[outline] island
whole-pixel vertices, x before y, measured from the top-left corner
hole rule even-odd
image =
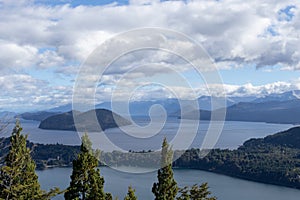
[[[45,119],[40,122],[39,128],[43,129],[56,130],[78,131],[83,132],[99,132],[105,130],[109,128],[114,128],[120,126],[124,126],[132,124],[130,121],[113,112],[109,110],[103,109],[94,109],[96,110],[91,110],[84,112],[75,111],[71,111],[64,113],[51,116]],[[75,127],[74,116],[76,116],[76,125]]]

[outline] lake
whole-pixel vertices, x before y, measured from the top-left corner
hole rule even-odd
[[[233,200],[237,199],[250,200],[298,200],[300,195],[300,190],[242,180],[218,174],[211,173],[198,170],[180,170],[174,169],[174,175],[176,180],[180,186],[189,185],[204,182],[208,182],[212,192],[220,200]],[[260,138],[293,127],[293,125],[285,124],[275,124],[248,122],[226,122],[219,138],[216,144],[215,148],[226,148],[233,149],[243,144],[243,142],[250,138]],[[101,173],[105,179],[105,190],[122,199],[126,193],[128,185],[132,185],[136,190],[138,197],[142,200],[153,199],[151,191],[152,184],[156,181],[156,172],[143,173],[139,174],[127,173],[114,170],[107,167],[101,167]],[[111,141],[124,149],[143,150],[159,148],[163,137],[171,138],[175,135],[178,128],[178,119],[172,119],[167,121],[162,130],[155,135],[151,135],[151,130],[145,129],[139,133],[142,137],[133,138],[131,135],[125,134],[118,128],[108,129],[106,133]],[[29,140],[40,143],[57,143],[75,145],[80,145],[79,133],[71,131],[62,131],[44,130],[38,129],[39,122],[29,121],[22,121],[23,133],[29,134]],[[69,183],[69,179],[71,172],[71,168],[57,168],[41,171],[37,171],[41,185],[44,189],[48,189],[57,186],[62,189],[66,188]],[[199,130],[197,131],[197,135],[191,145],[191,147],[200,147],[203,140],[203,136],[209,125],[208,121],[201,121]],[[90,137],[95,144],[100,145],[100,149],[113,150],[112,145],[101,142],[103,135],[96,133],[89,133]],[[188,128],[195,122],[188,120],[183,124],[187,129],[187,134],[189,134]],[[12,124],[6,131],[5,135],[10,135]],[[146,126],[148,122],[139,121],[139,124]],[[159,123],[154,125],[154,130],[161,125]],[[64,199],[61,196],[54,199]],[[149,140],[142,141],[149,136]],[[128,130],[132,129],[129,125]]]
[[[161,128],[162,124],[158,122],[154,122],[151,128],[147,127],[148,123],[141,120],[137,123],[143,127],[137,130],[131,125],[126,127],[126,133],[118,128],[106,129],[105,134],[101,133],[88,133],[93,143],[95,148],[99,148],[104,151],[121,150],[133,150],[137,151],[144,150],[155,150],[160,148],[163,138],[166,136],[169,142],[175,137],[180,123],[180,119],[169,119],[163,126],[161,130],[157,132],[158,129]],[[250,138],[260,138],[293,127],[293,125],[287,124],[274,124],[255,122],[243,122],[227,121],[225,124],[214,148],[226,148],[233,149],[237,148]],[[55,144],[57,143],[69,145],[78,145],[81,143],[80,138],[81,133],[70,131],[43,130],[38,128],[39,122],[23,120],[21,124],[23,128],[23,133],[27,134],[30,141],[38,143],[51,144]],[[192,148],[200,148],[209,125],[209,121],[201,121],[196,136],[189,147]],[[192,135],[196,120],[184,120],[181,124],[183,128],[186,137],[179,138],[183,144],[187,144],[190,140],[189,136]],[[10,135],[13,124],[11,124],[6,130],[5,135]],[[156,131],[156,135],[152,133]]]
[[[211,173],[198,170],[192,170],[174,169],[174,176],[179,186],[184,186],[188,185],[191,186],[197,183],[208,182],[211,190],[218,200],[299,200],[300,190],[277,186],[253,182],[234,178],[218,174]],[[150,200],[154,198],[151,192],[152,184],[157,181],[156,176],[156,172],[141,174],[133,174],[121,172],[105,167],[100,167],[101,175],[104,176],[105,182],[105,191],[112,193],[114,197],[118,196],[120,200],[123,199],[126,194],[128,185],[132,185],[136,190],[136,194],[140,200]],[[70,177],[72,170],[71,168],[57,168],[41,171],[37,171],[41,185],[43,189],[48,189],[55,186],[62,188],[66,188],[69,184]],[[60,196],[55,198],[57,200],[64,199]]]

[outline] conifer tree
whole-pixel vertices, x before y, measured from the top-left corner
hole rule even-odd
[[[214,197],[210,197],[211,193],[209,190],[208,183],[204,183],[200,185],[200,186],[196,184],[191,187],[192,188],[186,187],[185,187],[179,191],[182,194],[176,199],[179,200],[215,200],[218,198]]]
[[[103,189],[104,183],[104,178],[100,176],[100,170],[96,167],[98,167],[98,159],[97,159],[99,152],[93,151],[91,142],[86,133],[82,138],[81,150],[77,158],[73,162],[73,172],[72,172],[70,184],[65,193],[64,196],[66,200],[105,200],[112,199],[111,194],[105,194]]]
[[[135,191],[130,185],[128,188],[128,192],[124,199],[125,200],[137,200],[137,197],[135,195]]]
[[[169,143],[168,145],[167,141],[165,137],[162,145],[161,156],[160,166],[161,164],[161,169],[158,170],[158,176],[157,174],[158,182],[153,184],[152,191],[155,197],[155,200],[174,200],[177,194],[178,190],[177,184],[175,180],[174,181],[172,166],[173,152],[170,147],[169,149]]]
[[[179,191],[178,191],[180,194],[180,196],[179,196],[175,199],[180,200],[191,200],[190,190],[188,186],[183,187],[185,188],[179,188]]]
[[[1,167],[0,172],[0,199],[15,200],[19,199],[26,200],[31,200],[50,199],[51,196],[55,196],[60,189],[56,188],[48,193],[40,189],[40,185],[38,181],[38,177],[35,172],[36,165],[32,159],[30,153],[30,149],[26,145],[27,136],[21,134],[22,129],[19,122],[17,121],[12,133],[10,140],[10,150],[8,154],[5,159],[5,165]]]
[[[113,198],[111,194],[112,193],[105,193],[105,200],[113,200]],[[115,199],[118,200],[118,198]]]

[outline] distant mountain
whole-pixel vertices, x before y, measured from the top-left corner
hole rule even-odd
[[[241,97],[231,96],[232,97],[228,97],[233,103],[234,101],[236,105],[236,103],[245,102],[250,102],[255,100],[256,98],[257,100],[257,96],[245,96]]]
[[[258,103],[252,102],[242,102],[231,106],[227,108],[226,113],[226,121],[241,121],[262,122],[275,123],[300,124],[300,102],[299,98],[294,100],[284,101],[274,101]],[[209,111],[201,110],[201,120],[210,120],[211,112]],[[187,119],[196,119],[195,111],[186,114],[180,117]],[[221,111],[219,108],[216,112]]]
[[[191,100],[181,100],[173,98],[167,99],[154,100],[140,101],[132,101],[128,103],[123,101],[118,101],[113,103],[114,108],[112,108],[111,102],[104,102],[96,105],[95,108],[98,109],[105,109],[110,110],[120,115],[124,116],[128,114],[127,111],[129,105],[129,115],[138,117],[140,116],[144,117],[149,115],[150,108],[154,105],[160,105],[165,109],[167,116],[172,117],[179,117],[182,111],[184,115],[191,115],[190,111],[191,112],[197,108],[192,106],[193,104]],[[215,110],[224,107],[230,107],[236,104],[248,102],[256,103],[260,103],[278,101],[283,102],[293,100],[297,100],[300,95],[300,90],[296,90],[278,94],[271,94],[264,97],[256,98],[258,97],[252,96],[239,97],[231,96],[225,98],[225,105],[223,97],[212,97],[215,102],[214,107]],[[202,96],[197,99],[198,103],[200,109],[210,111],[212,110],[211,96]],[[68,104],[61,106],[47,110],[46,112],[62,113],[67,112],[72,110],[72,104]],[[162,115],[161,110],[155,109],[151,111],[155,116]]]
[[[17,115],[16,116],[17,118],[21,118],[27,120],[41,121],[51,116],[59,114],[58,112],[50,112],[44,111],[40,111],[38,112],[28,112]]]
[[[0,121],[2,118],[9,119],[14,119],[17,114],[18,113],[7,111],[1,111],[0,114]]]
[[[251,102],[245,103],[239,103],[227,108],[226,120],[233,121],[255,121],[260,122],[279,123],[283,123],[300,124],[300,102],[299,98],[294,100],[282,101],[273,101],[258,103]]]
[[[256,99],[252,102],[259,103],[273,101],[286,101],[300,99],[300,90],[292,90],[294,91],[290,91],[278,94],[272,94],[259,98]]]
[[[180,108],[179,100],[177,99],[161,99],[163,100],[141,101],[136,101],[128,102],[130,103],[119,101],[121,102],[114,102],[113,105],[113,109],[111,102],[106,102],[96,105],[96,108],[99,109],[99,108],[104,109],[112,110],[112,111],[124,116],[127,115],[127,111],[125,110],[129,109],[129,112],[131,116],[149,116],[149,114],[151,107],[155,105],[159,105],[163,107],[165,109],[167,116],[171,116],[173,113],[177,112]],[[160,109],[152,109],[151,111],[154,116],[158,116],[162,114]]]
[[[214,100],[214,109],[218,109],[222,107],[234,104],[236,102],[234,102],[227,98],[216,97],[206,96],[202,96],[197,99],[198,103],[200,109],[205,110],[212,110],[212,102],[210,101]]]
[[[84,131],[95,132],[101,131],[98,126],[100,124],[102,130],[110,128],[118,127],[118,125],[123,126],[131,124],[128,120],[108,110],[102,109],[98,109],[80,113],[82,112],[74,111],[77,119],[78,119],[78,123],[75,125],[73,115],[73,111],[68,112],[52,116],[47,118],[40,123],[39,128],[43,129],[60,130],[67,130],[74,131],[76,130],[84,132]],[[92,119],[96,115],[98,122],[94,122]],[[116,120],[118,123],[117,125]]]
[[[166,113],[167,116],[171,116],[174,113],[180,109],[180,100],[176,99],[165,99],[165,100],[145,101],[137,101],[130,103],[129,108],[131,115],[140,116],[148,116],[150,111],[151,107],[155,105],[159,105],[165,109]],[[151,110],[152,114],[157,116],[161,115],[161,109],[155,109]]]
[[[149,112],[151,107],[155,105],[160,105],[165,109],[167,116],[172,117],[176,117],[180,116],[180,112],[187,113],[197,108],[192,106],[196,103],[191,100],[182,100],[171,98],[168,99],[166,99],[147,101],[134,101],[129,103],[129,111],[131,116],[149,116]],[[223,105],[224,98],[220,97],[214,97],[213,99],[215,102],[215,110],[223,107],[230,106],[236,103],[243,101],[251,101],[256,98],[253,96],[250,97],[234,97],[225,99],[225,105]],[[209,96],[202,96],[197,99],[199,108],[206,110],[211,110],[211,102],[212,98]],[[114,102],[114,107],[113,111],[119,114],[124,115],[127,113],[126,110],[128,106],[126,102]],[[112,110],[111,103],[109,102],[105,102],[100,104],[96,105],[96,108],[99,108]],[[154,115],[161,115],[161,110],[152,110]]]
[[[191,106],[195,103],[190,100],[181,100],[173,98],[169,98],[167,99],[152,100],[142,101],[133,101],[129,102],[121,101],[117,101],[113,103],[113,109],[111,102],[105,102],[95,105],[95,109],[105,109],[110,110],[120,115],[124,116],[128,114],[127,110],[129,105],[129,112],[131,116],[138,117],[142,117],[149,116],[149,112],[151,107],[155,105],[160,105],[165,109],[167,116],[172,117],[176,117],[180,116],[180,112],[186,113],[196,109],[196,107]],[[255,97],[251,96],[249,97],[234,97],[226,98],[225,106],[230,106],[239,102],[245,101],[246,102],[251,101],[255,99]],[[199,107],[204,110],[211,110],[211,96],[202,96],[197,99]],[[46,112],[52,112],[59,113],[67,112],[72,110],[72,104],[67,104],[62,106],[61,106],[47,110]],[[215,105],[215,109],[219,109],[219,108],[223,107],[223,98],[219,97],[214,97]],[[161,110],[159,109],[150,110],[154,116],[162,115]]]
[[[161,100],[137,101],[126,102],[124,101],[118,101],[113,103],[113,109],[112,107],[112,103],[110,102],[105,102],[95,105],[95,109],[103,109],[110,110],[117,113],[118,114],[123,115],[127,115],[127,110],[129,105],[129,112],[131,116],[149,116],[149,111],[152,105],[158,104],[162,106],[166,109],[167,114],[170,114],[175,112],[178,111],[179,107],[179,103],[177,99],[163,99]],[[68,112],[72,110],[72,104],[68,104],[61,106],[50,109],[45,112],[54,112],[59,113]],[[156,113],[156,115],[162,114],[160,113]]]
[[[72,110],[72,104],[66,104],[64,105],[52,108],[46,111],[47,112],[57,113],[61,113],[68,112]]]
[[[200,109],[205,110],[215,110],[223,107],[227,107],[235,104],[241,102],[248,102],[252,101],[257,98],[254,96],[236,97],[217,97],[205,96],[201,96],[198,100],[199,105]],[[212,99],[214,102],[214,108],[212,108]],[[224,106],[224,102],[225,100],[225,104]]]

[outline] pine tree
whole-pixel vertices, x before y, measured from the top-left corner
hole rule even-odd
[[[214,197],[208,197],[212,194],[211,193],[209,190],[208,183],[204,183],[199,186],[197,185],[193,185],[190,191],[191,196],[191,200],[216,200],[216,198]]]
[[[128,192],[124,199],[125,200],[137,200],[137,197],[135,195],[135,191],[130,185],[128,188]]]
[[[209,189],[208,184],[209,183],[204,183],[199,186],[196,184],[191,187],[192,188],[185,187],[179,191],[181,194],[181,196],[176,199],[178,200],[216,200],[216,197],[210,197],[211,193],[208,189]]]
[[[111,194],[105,194],[103,189],[104,183],[104,178],[100,176],[100,170],[96,167],[98,167],[98,158],[99,152],[93,151],[91,142],[86,133],[82,138],[81,151],[78,156],[76,160],[73,161],[73,171],[71,177],[70,185],[65,192],[64,196],[66,200],[105,200],[112,199]]]
[[[113,200],[113,198],[111,194],[112,193],[105,193],[105,200]],[[115,199],[117,200],[117,198]]]
[[[185,186],[184,188],[180,188],[179,190],[180,196],[175,199],[180,200],[191,200],[189,187]]]
[[[169,149],[169,143],[168,145],[167,141],[165,137],[162,146],[161,156],[161,160],[160,165],[161,163],[161,169],[158,170],[158,174],[157,179],[158,177],[158,182],[153,184],[152,191],[155,196],[155,200],[174,200],[177,194],[178,190],[177,184],[173,177],[172,162],[173,156],[173,152],[170,147]]]
[[[38,177],[35,172],[36,165],[32,159],[30,153],[30,149],[26,147],[26,143],[27,137],[21,134],[22,129],[19,122],[17,121],[12,133],[10,140],[10,150],[8,154],[5,159],[5,165],[1,167],[0,172],[0,199],[20,200],[31,200],[50,199],[51,196],[55,196],[58,192],[58,187],[48,193],[40,189],[40,185],[38,181]]]

